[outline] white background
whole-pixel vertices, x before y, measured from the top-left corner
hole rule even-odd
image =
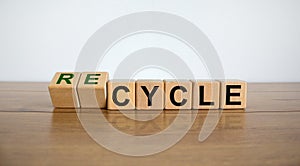
[[[197,0],[191,1],[159,0],[153,1],[139,0],[99,1],[95,0],[89,1],[83,1],[73,0],[67,1],[17,0],[0,0],[0,81],[50,81],[56,71],[74,71],[76,61],[82,47],[91,35],[104,24],[118,17],[131,13],[149,10],[167,12],[181,16],[197,25],[208,37],[217,51],[222,62],[226,78],[237,78],[252,82],[291,82],[300,81],[300,1],[294,0],[217,0],[203,1]]]

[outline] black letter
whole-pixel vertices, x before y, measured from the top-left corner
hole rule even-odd
[[[181,106],[185,104],[186,104],[187,100],[188,99],[184,99],[180,102],[176,102],[174,96],[176,90],[180,90],[184,92],[187,92],[187,89],[185,87],[181,86],[176,86],[172,88],[170,94],[170,99],[173,105],[177,106]]]
[[[148,106],[152,106],[152,98],[154,94],[157,90],[159,86],[154,86],[151,92],[150,91],[150,95],[148,89],[147,90],[146,86],[141,86],[141,87],[145,93],[148,98]]]
[[[199,92],[200,96],[199,101],[199,105],[214,105],[214,102],[204,102],[204,86],[199,86]]]
[[[119,106],[124,106],[128,104],[130,100],[129,99],[125,99],[123,102],[119,102],[117,99],[117,92],[122,89],[123,90],[126,92],[129,92],[129,89],[125,86],[120,86],[116,87],[113,91],[113,94],[112,98],[114,103]]]
[[[241,101],[230,101],[230,96],[240,96],[240,93],[232,93],[231,94],[230,89],[241,89],[241,85],[226,85],[226,105],[241,105]]]

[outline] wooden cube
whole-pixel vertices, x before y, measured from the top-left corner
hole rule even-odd
[[[113,110],[126,110],[135,109],[135,82],[131,80],[111,80],[107,82],[108,89],[108,94],[107,103],[108,109]]]
[[[164,109],[164,82],[161,80],[137,80],[135,86],[136,84],[136,109],[141,110],[160,110]]]
[[[52,103],[54,107],[65,108],[79,108],[80,106],[77,93],[77,85],[79,81],[81,73],[73,72],[57,72],[54,76],[48,87],[52,102]]]
[[[108,79],[108,73],[106,72],[85,72],[81,74],[81,77],[79,81],[77,89],[78,95],[80,102],[81,108],[106,108],[106,101],[107,97],[106,90],[106,86]]]
[[[165,80],[165,109],[191,109],[192,107],[192,82],[188,80]]]
[[[221,94],[220,101],[220,108],[225,109],[241,109],[246,108],[247,97],[247,84],[245,81],[237,80],[225,80],[221,81],[221,89],[220,96]]]
[[[218,81],[210,80],[193,80],[193,97],[192,108],[195,109],[219,109],[219,98],[220,88],[220,84]]]

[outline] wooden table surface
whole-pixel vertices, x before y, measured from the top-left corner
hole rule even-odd
[[[248,83],[248,108],[244,111],[238,110],[224,111],[217,126],[211,135],[203,142],[198,142],[198,136],[204,120],[208,112],[200,110],[192,127],[182,140],[167,150],[157,154],[141,157],[129,157],[112,152],[99,145],[86,133],[78,119],[75,110],[69,109],[53,109],[47,89],[48,83],[17,83],[1,82],[0,88],[0,165],[125,165],[181,165],[273,165],[300,165],[300,83]],[[141,129],[136,127],[120,128],[127,121],[122,114],[103,111],[109,121],[115,117],[124,118],[114,123],[116,128],[126,133],[135,135],[152,134],[158,132],[156,127],[149,125]],[[165,128],[169,125],[170,119],[176,118],[176,114],[168,111],[160,118],[160,129]]]

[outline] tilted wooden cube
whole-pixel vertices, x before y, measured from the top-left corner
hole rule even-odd
[[[106,106],[107,93],[106,92],[106,86],[108,79],[108,73],[106,72],[82,72],[80,80],[78,84],[77,90],[80,102],[81,108],[105,108]]]
[[[77,93],[77,85],[79,81],[81,73],[73,72],[57,72],[54,76],[48,87],[52,102],[52,103],[54,107],[67,108],[78,108],[81,106],[80,105]]]

